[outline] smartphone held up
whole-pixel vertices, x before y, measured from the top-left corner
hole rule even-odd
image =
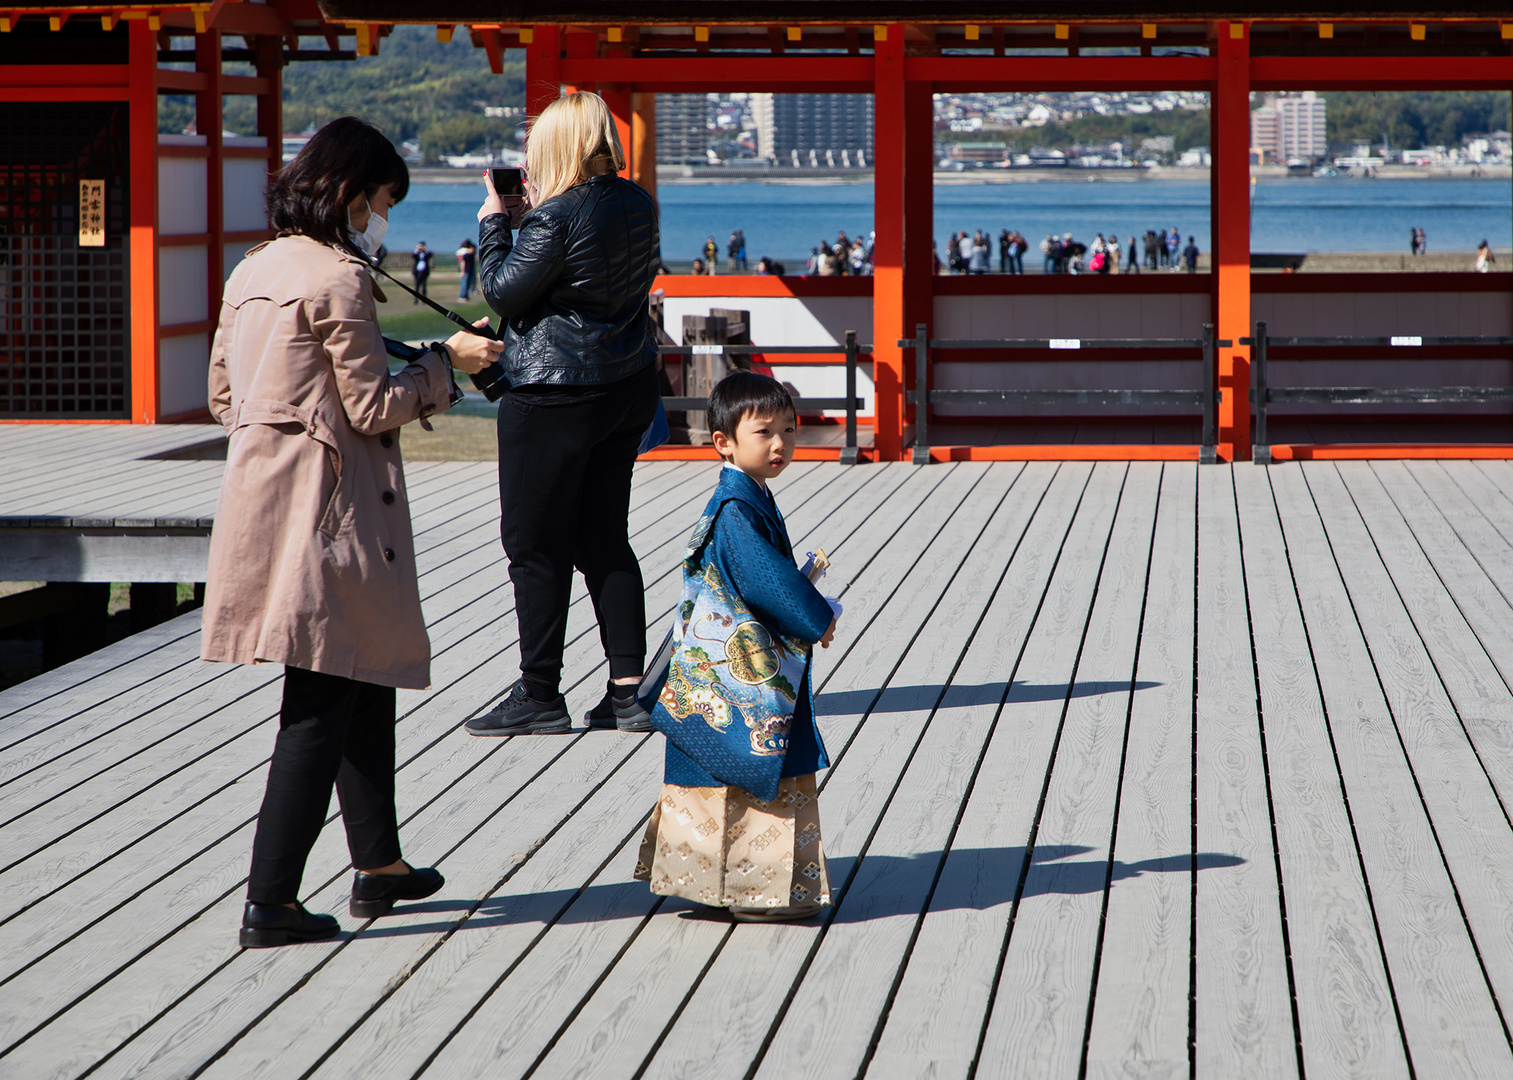
[[[525,194],[523,170],[517,167],[493,167],[489,169],[495,193],[502,199],[523,198]]]

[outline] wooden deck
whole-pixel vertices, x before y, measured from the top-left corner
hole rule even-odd
[[[821,813],[838,903],[810,925],[753,926],[653,896],[629,874],[660,776],[662,737],[601,732],[480,741],[459,730],[516,675],[515,627],[490,465],[433,463],[411,470],[422,589],[436,656],[432,690],[400,693],[399,798],[406,855],[448,875],[439,896],[370,923],[346,915],[350,871],[339,821],[324,830],[305,874],[306,903],[343,919],[339,939],[276,950],[242,951],[235,944],[252,833],[279,704],[280,668],[202,665],[193,613],[0,694],[0,1077],[829,1078],[833,1077],[1513,1077],[1506,999],[1513,996],[1513,463],[1315,463],[1267,467],[1039,462],[932,466],[797,464],[777,487],[798,550],[824,544],[846,612],[834,647],[817,655],[820,721],[834,764],[823,777]],[[650,638],[660,639],[676,595],[680,548],[714,480],[708,464],[640,465],[631,528],[646,571]],[[605,676],[592,614],[580,589],[571,612],[566,694],[577,716],[597,700]]]

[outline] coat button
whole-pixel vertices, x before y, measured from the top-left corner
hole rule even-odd
[[[386,560],[391,562],[395,560],[395,551],[391,548],[384,548],[384,556]]]
[[[381,445],[384,448],[391,448],[394,443],[393,437],[388,434],[383,434],[380,439]]]
[[[386,505],[390,505],[394,504],[396,497],[394,491],[384,491],[382,495],[382,500]]]

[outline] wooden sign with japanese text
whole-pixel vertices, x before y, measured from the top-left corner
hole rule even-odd
[[[101,179],[80,179],[79,227],[79,246],[84,247],[104,247],[106,242],[105,237],[105,181]]]

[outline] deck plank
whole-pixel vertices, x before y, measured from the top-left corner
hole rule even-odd
[[[1303,1064],[1311,1077],[1323,1074],[1372,1080],[1409,1074],[1371,904],[1360,862],[1308,638],[1288,566],[1288,557],[1266,469],[1234,471],[1279,858],[1284,885]]]
[[[1513,651],[1509,647],[1506,622],[1499,622],[1499,597],[1507,604],[1513,601],[1513,545],[1481,513],[1481,504],[1495,493],[1462,484],[1462,477],[1473,470],[1409,469],[1411,475],[1445,518],[1427,537],[1426,548],[1497,673],[1498,679],[1480,679],[1466,687],[1478,691],[1468,695],[1460,688],[1450,688],[1461,721],[1506,810],[1513,802],[1513,698],[1507,690],[1513,679]],[[1486,591],[1474,580],[1481,574],[1495,586],[1496,597]],[[1448,527],[1465,550],[1463,554],[1455,550],[1443,530]],[[1477,600],[1469,604],[1460,598],[1469,591]],[[1423,528],[1413,520],[1415,535],[1424,536]]]
[[[1173,1078],[1187,1075],[1188,1063],[1192,873],[1192,774],[1196,580],[1196,466],[1168,464],[1163,468],[1133,696],[1126,741],[1114,856],[1126,871],[1108,898],[1103,946],[1086,1048],[1087,1076],[1106,1080],[1134,1075]]]
[[[1354,817],[1361,824],[1360,853],[1370,887],[1408,1052],[1417,1075],[1440,1077],[1494,1075],[1510,1053],[1456,901],[1453,888],[1382,688],[1397,679],[1393,669],[1414,662],[1411,654],[1395,656],[1368,642],[1379,620],[1391,617],[1384,598],[1369,595],[1373,588],[1391,590],[1365,529],[1332,465],[1319,470],[1295,465],[1272,469],[1272,479],[1324,696]]]
[[[1198,667],[1195,763],[1196,777],[1197,848],[1238,862],[1197,873],[1195,920],[1195,1075],[1297,1076],[1298,1070],[1277,872],[1271,827],[1238,528],[1232,470],[1200,470],[1198,513]]]
[[[1341,470],[1394,588],[1370,617],[1367,640],[1377,655],[1389,651],[1399,663],[1378,665],[1406,752],[1495,995],[1513,1001],[1513,916],[1506,899],[1513,891],[1513,827],[1459,716],[1478,713],[1481,702],[1505,687],[1463,614],[1477,609],[1475,591],[1500,599],[1485,577],[1459,561],[1465,552],[1435,509],[1412,482],[1395,484],[1392,496],[1370,466]],[[1460,587],[1452,598],[1436,568],[1452,573],[1458,566],[1473,573],[1449,577]],[[1399,511],[1414,511],[1416,530],[1411,530]],[[1489,624],[1486,632],[1503,636],[1507,628]],[[1401,471],[1388,470],[1389,478],[1405,480]],[[1372,601],[1358,601],[1358,612]]]

